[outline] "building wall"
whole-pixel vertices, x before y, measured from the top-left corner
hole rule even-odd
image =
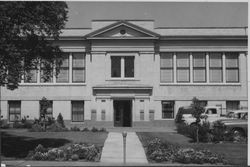
[[[21,100],[21,111],[22,117],[28,115],[30,119],[38,118],[39,114],[39,101],[44,97],[53,101],[53,116],[57,117],[61,112],[68,125],[105,126],[113,126],[113,118],[114,114],[113,107],[113,100],[112,96],[122,96],[126,95],[132,97],[133,101],[133,125],[138,126],[162,126],[162,121],[170,119],[162,119],[162,108],[161,104],[163,100],[174,101],[175,103],[174,109],[176,114],[179,107],[190,105],[192,98],[196,97],[201,100],[207,100],[209,105],[222,105],[222,113],[225,114],[226,100],[239,100],[242,107],[247,107],[247,57],[244,52],[240,52],[239,60],[240,74],[240,82],[232,84],[224,83],[213,84],[209,83],[198,84],[190,83],[181,84],[177,83],[164,84],[160,83],[160,57],[159,53],[155,51],[154,40],[135,40],[137,41],[125,40],[110,41],[104,40],[97,40],[92,43],[91,53],[86,53],[86,83],[76,83],[60,84],[56,83],[46,84],[21,84],[18,89],[11,91],[1,87],[2,96],[1,103],[1,107],[3,119],[8,119],[8,100]],[[212,51],[225,51],[232,49],[239,50],[245,47],[246,43],[241,41],[205,41],[199,42],[191,41],[168,41],[161,44],[159,50],[164,52],[169,51],[185,51],[189,52],[196,51],[201,51],[205,52]],[[118,54],[126,54],[135,56],[135,78],[130,80],[123,80],[119,79],[113,80],[110,76],[111,69],[110,56]],[[93,87],[97,85],[147,85],[152,86],[152,95],[136,96],[141,93],[124,90],[119,93],[104,92],[102,96],[97,96],[93,94]],[[71,123],[71,100],[84,100],[84,123]],[[80,41],[62,41],[58,43],[68,52],[83,52],[87,47],[87,43]],[[96,120],[91,120],[91,111],[96,110]],[[154,111],[154,121],[150,120],[150,111]],[[101,120],[103,109],[105,112],[105,120]],[[144,120],[141,120],[141,111],[144,111]]]

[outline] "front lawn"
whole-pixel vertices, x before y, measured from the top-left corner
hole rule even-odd
[[[157,137],[158,138],[162,141],[168,142],[172,144],[176,144],[181,146],[182,147],[187,147],[197,149],[207,149],[215,153],[222,154],[230,164],[235,165],[246,166],[247,162],[247,144],[245,143],[222,143],[218,144],[200,143],[199,144],[193,143],[190,142],[191,139],[177,133],[157,132],[137,132],[137,134],[139,138],[143,145],[144,146],[148,145],[148,141],[152,140]]]
[[[102,148],[107,137],[108,132],[69,132],[29,132],[25,129],[15,130],[9,129],[11,130],[1,130],[2,148],[2,155],[4,159],[22,159],[24,158],[28,155],[29,151],[33,150],[40,144],[44,146],[45,147],[52,147],[52,148],[64,146],[64,145],[72,143],[90,143]]]

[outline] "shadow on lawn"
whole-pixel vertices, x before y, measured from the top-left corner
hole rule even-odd
[[[59,147],[64,145],[68,143],[70,143],[70,141],[65,139],[55,139],[45,138],[39,139],[28,137],[11,135],[5,132],[3,132],[1,133],[2,143],[2,156],[7,157],[20,158],[24,158],[28,155],[29,151],[34,150],[35,148],[38,144],[42,144],[45,147]]]

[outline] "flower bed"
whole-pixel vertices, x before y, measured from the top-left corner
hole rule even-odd
[[[75,161],[80,160],[91,161],[95,161],[95,162],[100,160],[101,151],[101,147],[96,147],[95,145],[79,144],[71,144],[57,148],[44,148],[40,143],[35,149],[35,150],[30,152],[27,157],[27,159],[31,160],[46,161]]]
[[[214,164],[226,164],[227,162],[224,158],[223,156],[216,154],[212,153],[208,150],[196,150],[192,148],[183,148],[178,145],[174,144],[167,143],[163,143],[160,139],[156,138],[152,140],[147,143],[146,148],[146,153],[147,157],[150,162],[171,162],[171,163],[175,162],[189,164],[187,163],[201,164],[205,163]]]

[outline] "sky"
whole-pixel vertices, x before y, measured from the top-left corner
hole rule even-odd
[[[103,2],[69,1],[67,2],[69,9],[68,17],[68,21],[66,24],[66,28],[91,28],[91,20],[155,20],[155,27],[246,27],[248,24],[248,6],[247,2]]]

